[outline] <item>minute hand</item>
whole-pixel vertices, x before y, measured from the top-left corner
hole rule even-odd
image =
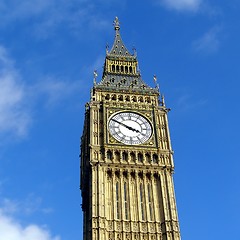
[[[140,131],[134,128],[132,128],[132,127],[127,125],[123,123],[118,121],[119,120],[111,119],[114,121],[125,127],[130,130],[133,131],[140,133]]]

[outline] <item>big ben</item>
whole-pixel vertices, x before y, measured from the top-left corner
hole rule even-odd
[[[142,78],[138,68],[138,61],[135,53],[131,54],[125,46],[120,35],[120,26],[117,16],[114,21],[115,37],[111,50],[107,48],[102,78],[98,83],[95,75],[90,100],[85,106],[85,116],[83,132],[81,139],[81,168],[80,185],[82,197],[83,222],[83,240],[180,240],[180,234],[173,180],[174,163],[167,116],[169,110],[165,105],[164,99],[160,92],[157,84],[153,87],[148,86]]]

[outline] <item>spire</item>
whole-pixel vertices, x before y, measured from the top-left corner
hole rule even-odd
[[[120,35],[120,23],[118,19],[118,17],[116,17],[113,23],[115,31],[115,37],[114,42],[112,48],[108,54],[108,55],[119,56],[132,56],[128,50],[125,46]]]
[[[132,55],[125,46],[120,35],[120,24],[117,16],[113,23],[114,28],[115,32],[115,37],[113,45],[110,52],[107,45],[106,51],[106,55],[103,73],[101,81],[98,83],[96,83],[96,75],[94,81],[94,87],[101,88],[105,90],[128,91],[147,92],[151,92],[158,93],[158,89],[152,88],[145,83],[142,78],[140,72],[138,68],[138,62],[136,53],[135,49]]]

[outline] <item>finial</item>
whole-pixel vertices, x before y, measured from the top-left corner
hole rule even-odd
[[[106,52],[108,55],[109,49],[109,45],[107,43],[106,48]]]
[[[116,15],[114,22],[114,26],[116,31],[120,30],[120,24],[117,16]]]
[[[162,106],[166,107],[165,106],[165,99],[163,94],[161,98],[162,102]]]
[[[96,80],[98,75],[97,74],[97,70],[94,70],[94,87],[96,84]]]
[[[157,76],[155,74],[153,77],[155,85],[157,85],[154,87],[156,87],[159,92],[159,84],[157,82]]]
[[[157,84],[157,76],[155,74],[153,77],[155,84]]]

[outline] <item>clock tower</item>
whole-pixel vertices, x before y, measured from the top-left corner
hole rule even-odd
[[[125,46],[121,38],[119,22],[117,16],[114,22],[115,38],[111,50],[107,49],[102,78],[99,82],[95,81],[98,74],[94,73],[94,83],[91,93],[91,99],[86,105],[83,134],[81,138],[81,184],[83,219],[83,240],[180,240],[180,235],[174,190],[173,177],[174,165],[167,117],[168,109],[165,105],[163,96],[159,93],[158,84],[153,89],[144,82],[138,69],[138,62],[136,54],[131,54]]]

